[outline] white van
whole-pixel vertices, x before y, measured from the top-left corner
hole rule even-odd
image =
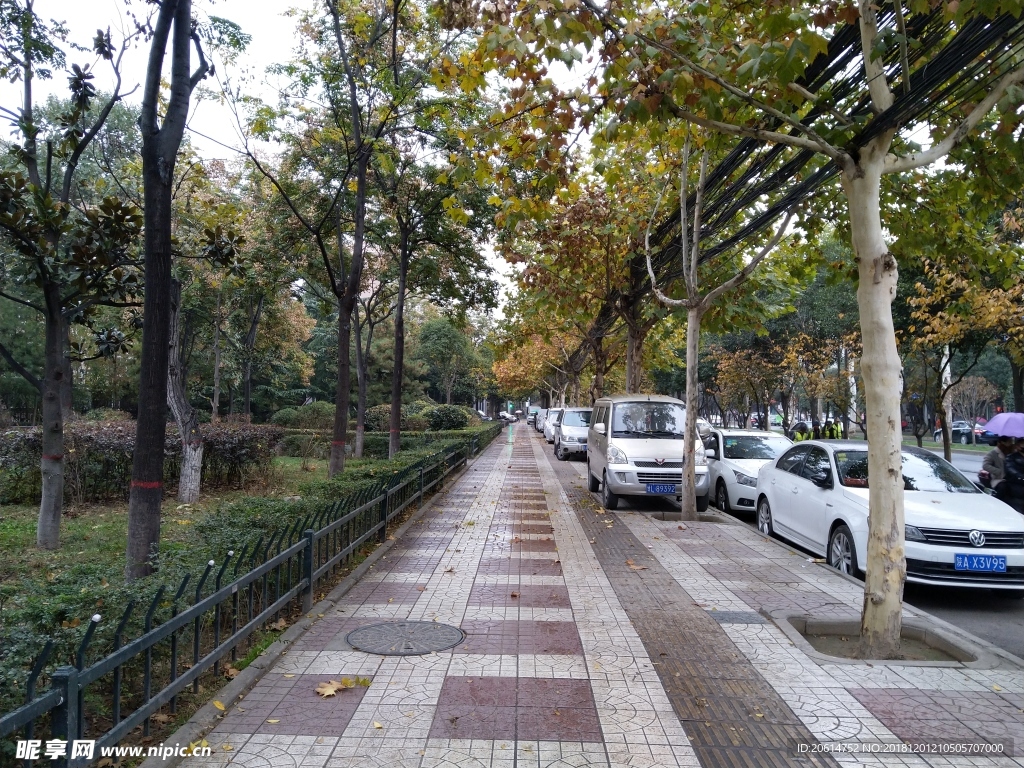
[[[685,406],[679,399],[657,395],[618,395],[598,399],[594,405],[588,433],[588,487],[591,492],[601,490],[603,507],[611,511],[617,508],[619,496],[679,496],[682,479]],[[709,488],[707,460],[703,441],[695,434],[695,473],[697,510],[706,511],[709,503]]]

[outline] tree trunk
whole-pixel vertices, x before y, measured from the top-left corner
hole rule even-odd
[[[367,371],[367,356],[363,348],[362,323],[360,319],[358,302],[355,307],[355,320],[356,336],[355,340],[357,384],[357,396],[355,442],[353,453],[354,459],[363,457],[367,387],[366,383]],[[367,352],[369,347],[368,339]]]
[[[249,328],[244,341],[245,361],[243,368],[243,413],[247,421],[251,421],[251,389],[252,361],[258,328],[264,303],[264,295],[259,295],[255,309],[251,315]]]
[[[200,491],[202,460],[204,448],[198,415],[189,402],[187,396],[181,334],[179,326],[180,314],[181,283],[173,279],[171,291],[171,309],[169,335],[168,404],[174,416],[182,446],[182,457],[179,475],[178,502],[192,503],[198,500]]]
[[[149,575],[154,569],[153,559],[158,549],[163,482],[164,444],[166,435],[169,326],[171,307],[171,217],[173,164],[168,169],[158,150],[156,139],[144,136],[143,159],[144,168],[145,268],[144,320],[140,357],[140,380],[136,437],[129,505],[126,577],[131,580]]]
[[[218,292],[213,344],[214,356],[213,389],[211,400],[211,423],[215,425],[219,423],[219,411],[220,389],[222,356],[220,343],[221,310],[222,294]]]
[[[145,244],[145,281],[143,335],[141,347],[138,415],[129,504],[126,576],[129,581],[152,573],[159,542],[162,483],[166,421],[172,246],[172,209],[174,169],[188,114],[191,91],[208,70],[204,58],[195,74],[190,71],[192,36],[191,0],[164,0],[159,9],[152,39],[139,125],[142,138]],[[163,123],[160,122],[160,84],[168,37],[171,33],[170,92],[163,104]]]
[[[700,331],[703,309],[690,307],[687,312],[686,361],[686,421],[684,429],[682,482],[681,489],[681,515],[684,520],[695,521],[699,519],[696,503],[696,485],[694,464],[697,409],[699,390],[698,362]]]
[[[943,454],[946,461],[951,461],[952,457],[951,450],[951,435],[948,416],[945,399],[939,399],[936,404],[936,415],[939,421],[939,426],[942,436],[943,450]]]
[[[634,394],[640,391],[642,380],[643,346],[647,330],[639,324],[629,323],[627,327],[626,374],[626,394]]]
[[[336,408],[329,471],[331,478],[344,470],[345,446],[350,400],[351,372],[350,351],[352,314],[359,294],[363,264],[363,252],[366,210],[366,184],[370,153],[372,149],[368,144],[359,148],[359,155],[356,165],[356,207],[354,219],[353,249],[348,278],[339,303],[338,376],[336,391]],[[339,251],[342,244],[339,232]]]
[[[404,345],[405,341],[404,312],[406,285],[410,257],[408,235],[403,229],[401,237],[398,292],[396,300],[395,328],[394,333],[394,364],[392,376],[391,407],[389,426],[389,457],[393,457],[401,450],[401,422],[402,388],[404,376]]]
[[[872,438],[869,444],[869,502],[870,516],[865,587],[861,628],[860,655],[864,658],[891,659],[899,657],[902,616],[902,597],[906,570],[904,532],[903,482],[901,468],[900,402],[903,387],[901,362],[896,344],[891,306],[896,293],[898,269],[884,239],[879,206],[881,171],[892,133],[886,133],[862,148],[856,174],[843,173],[842,180],[849,207],[853,247],[859,270],[858,302],[863,343],[862,369],[868,427]]]
[[[42,383],[41,400],[41,410],[42,454],[40,463],[42,479],[42,489],[37,527],[37,547],[44,550],[55,550],[59,547],[64,485],[64,451],[65,445],[62,400],[62,393],[65,374],[64,337],[63,331],[66,326],[61,319],[58,290],[57,286],[50,286],[46,292],[47,318],[45,325],[45,371]]]

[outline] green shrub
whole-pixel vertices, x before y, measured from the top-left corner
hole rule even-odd
[[[272,424],[287,428],[294,428],[299,414],[297,408],[284,408],[274,413],[270,420]]]
[[[420,415],[426,409],[435,407],[438,404],[429,397],[424,396],[424,397],[416,400],[411,403],[404,406],[410,416]]]
[[[135,425],[124,422],[88,423],[80,422],[65,425],[65,501],[94,502],[128,497],[135,433]],[[204,428],[202,432],[204,443],[202,482],[205,487],[237,486],[252,474],[268,469],[276,446],[284,431],[275,426],[239,424]],[[41,493],[40,459],[42,448],[41,428],[8,429],[0,438],[0,503],[37,503]],[[164,481],[170,491],[176,486],[180,469],[181,447],[176,428],[169,426],[165,442]]]
[[[110,423],[133,422],[134,418],[131,413],[115,409],[102,407],[92,409],[83,414],[81,417],[85,421]]]
[[[440,405],[423,411],[420,415],[428,421],[429,429],[436,431],[463,429],[469,425],[469,417],[460,406]]]
[[[391,404],[381,404],[367,409],[365,416],[365,426],[368,431],[381,432],[388,432],[390,428]],[[403,407],[402,421],[404,422],[406,413],[406,409]]]
[[[423,432],[429,429],[429,421],[421,415],[410,415],[405,421],[405,427],[411,432]]]
[[[317,401],[310,404],[298,407],[294,427],[302,429],[332,429],[335,417],[335,408],[334,404],[321,401]]]

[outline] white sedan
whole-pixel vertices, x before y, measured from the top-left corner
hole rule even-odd
[[[717,508],[723,512],[744,511],[753,514],[755,507],[757,476],[761,467],[778,457],[794,443],[784,436],[775,433],[756,430],[712,429],[704,439],[707,450],[711,492]]]
[[[984,493],[950,464],[930,452],[907,446],[902,451],[907,575],[907,581],[950,586],[974,586],[1021,591],[1024,587],[1024,519],[1009,506]],[[825,557],[829,565],[854,576],[866,568],[868,525],[867,442],[836,442],[806,441],[798,443],[759,471],[757,483],[757,526],[766,535],[775,534]]]

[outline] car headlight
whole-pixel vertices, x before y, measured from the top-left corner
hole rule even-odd
[[[927,541],[926,537],[923,534],[917,527],[910,525],[905,525],[905,541]]]
[[[738,484],[750,487],[756,487],[757,482],[757,478],[733,469],[736,481]]]
[[[563,436],[562,441],[568,443],[574,443],[578,442],[578,438],[570,436]]]
[[[707,466],[707,460],[706,451],[702,440],[698,438],[695,442],[695,458],[694,462],[695,466]]]
[[[613,445],[609,445],[607,451],[607,462],[610,464],[628,464],[628,458],[622,450]]]

